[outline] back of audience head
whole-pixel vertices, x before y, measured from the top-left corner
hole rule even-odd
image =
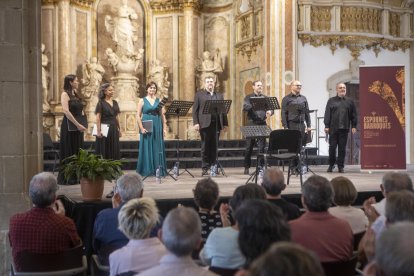
[[[381,186],[385,194],[395,191],[406,190],[413,190],[413,186],[412,181],[408,174],[399,172],[389,172],[383,175]]]
[[[412,236],[414,232],[414,222],[398,222],[387,229],[383,232],[376,243],[375,250],[375,262],[370,263],[364,270],[364,275],[369,276],[374,276],[378,275],[387,276],[410,276],[414,275],[414,240]]]
[[[308,211],[317,212],[323,212],[328,210],[331,205],[333,198],[333,191],[332,186],[328,179],[324,177],[317,175],[312,175],[303,183],[302,190],[302,199],[305,207]]]
[[[407,190],[403,190],[399,191],[395,191],[388,194],[386,203],[385,208],[385,215],[387,219],[387,223],[390,224],[403,221],[409,221],[414,222],[414,192]]]
[[[151,229],[153,229],[159,220],[159,216],[158,209],[155,202],[152,198],[147,198],[142,198],[132,199],[125,203],[118,214],[119,227],[120,231],[124,233],[129,239],[144,239],[149,237]]]
[[[280,195],[283,190],[284,190],[286,186],[283,173],[280,169],[273,167],[272,167],[265,170],[262,182],[262,186],[267,194],[271,196],[276,196]]]
[[[266,199],[266,194],[263,188],[260,186],[253,183],[248,183],[248,184],[240,186],[237,187],[234,191],[229,203],[231,208],[233,212],[236,212],[237,208],[241,205],[243,201],[250,199]]]
[[[272,243],[280,241],[290,241],[290,228],[280,208],[272,204],[265,200],[253,199],[243,202],[237,209],[235,217],[239,230],[238,242],[241,252],[246,258],[246,266],[248,267],[253,260],[265,252],[269,248]]]
[[[126,202],[132,199],[142,197],[144,185],[142,179],[142,178],[138,173],[134,172],[130,172],[121,176],[117,181],[116,184],[116,193],[119,194],[120,199],[122,202]]]
[[[214,180],[209,177],[198,181],[193,191],[194,196],[194,200],[197,206],[204,209],[212,210],[215,206],[217,203],[219,196],[219,188],[217,184]]]
[[[348,206],[352,205],[355,201],[357,197],[357,191],[354,185],[351,180],[346,177],[340,176],[334,178],[330,181],[334,192],[334,197],[333,201],[336,205],[341,206]]]
[[[56,201],[56,192],[58,189],[57,180],[55,176],[51,173],[47,172],[42,172],[35,175],[31,180],[29,186],[29,195],[33,204],[37,207],[44,208],[49,206]]]
[[[193,208],[183,207],[177,207],[168,213],[163,223],[161,235],[161,238],[166,248],[173,254],[179,257],[187,256],[191,254],[193,250],[199,246],[201,242],[201,224],[199,216]]]
[[[267,252],[253,262],[249,269],[249,276],[302,276],[306,275],[319,276],[323,276],[324,274],[323,270],[319,261],[315,254],[299,245],[291,242],[279,242],[272,245]]]

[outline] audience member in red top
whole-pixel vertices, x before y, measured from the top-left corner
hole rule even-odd
[[[65,216],[65,211],[62,203],[56,199],[56,192],[58,188],[56,177],[52,174],[47,172],[43,172],[34,176],[30,182],[29,191],[29,195],[33,205],[32,209],[24,213],[17,214],[11,217],[10,222],[9,237],[12,250],[13,260],[17,271],[21,271],[19,256],[20,252],[26,250],[37,253],[51,253],[63,251],[79,245],[81,241],[76,229],[74,222],[69,218]]]
[[[333,197],[333,189],[330,182],[324,176],[313,175],[303,183],[301,200],[306,212],[298,219],[290,221],[292,240],[313,251],[319,256],[321,262],[347,261],[351,258],[353,250],[353,235],[352,230],[348,222],[333,216],[327,211],[331,204]]]

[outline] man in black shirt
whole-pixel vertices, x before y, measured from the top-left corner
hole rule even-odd
[[[274,114],[274,110],[259,110],[253,111],[250,99],[253,97],[267,97],[261,93],[263,93],[263,83],[259,80],[255,80],[252,85],[254,93],[247,95],[244,99],[243,107],[243,111],[247,112],[247,125],[266,125],[266,119],[270,117],[270,116]],[[247,139],[246,149],[244,156],[244,168],[245,166],[244,174],[249,174],[249,169],[251,165],[251,156],[253,148],[256,142],[259,148],[259,152],[264,152],[265,144],[265,138],[260,138],[256,139]],[[260,161],[263,162],[263,160]]]
[[[282,100],[282,115],[282,124],[285,129],[289,129],[300,130],[302,134],[302,141],[306,140],[305,139],[305,132],[311,131],[311,123],[310,119],[308,103],[306,97],[300,94],[302,86],[299,80],[293,80],[290,86],[291,93],[285,96]],[[304,126],[306,121],[306,127]]]
[[[338,168],[338,172],[343,173],[344,171],[344,163],[348,133],[351,125],[352,130],[352,134],[356,134],[357,120],[358,120],[356,111],[356,107],[352,99],[346,96],[346,87],[344,83],[340,83],[336,85],[337,96],[330,98],[327,103],[325,110],[324,120],[325,128],[325,132],[329,137],[329,166],[327,172],[332,172],[336,161]],[[338,148],[338,158],[336,158],[336,148]]]

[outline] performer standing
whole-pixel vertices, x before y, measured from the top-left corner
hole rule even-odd
[[[214,91],[215,83],[213,77],[205,77],[205,88],[198,91],[195,95],[192,112],[194,128],[200,131],[201,141],[202,172],[202,175],[207,174],[209,167],[216,163],[217,155],[217,149],[220,130],[226,131],[228,126],[227,115],[225,114],[203,114],[203,110],[205,105],[208,100],[223,100],[223,95]]]
[[[158,88],[155,82],[149,82],[146,86],[147,96],[141,99],[138,104],[137,119],[140,130],[139,155],[138,159],[137,170],[138,173],[143,176],[155,175],[157,168],[160,168],[160,175],[164,176],[166,172],[166,161],[164,143],[164,136],[166,133],[166,123],[164,107],[160,108],[160,100],[156,95]],[[148,129],[144,127],[143,121],[152,121],[152,129]]]
[[[338,172],[343,173],[344,171],[344,163],[348,133],[351,125],[352,130],[352,134],[355,134],[358,120],[355,103],[352,99],[346,96],[346,87],[344,83],[339,83],[336,87],[337,96],[330,98],[327,103],[325,110],[324,120],[325,128],[325,132],[329,137],[329,166],[327,172],[332,172],[336,161],[338,167]],[[338,158],[336,158],[336,148],[338,148]]]
[[[247,125],[266,125],[266,119],[274,114],[274,110],[259,110],[255,111],[252,109],[252,105],[250,99],[253,97],[261,97],[263,98],[268,96],[263,95],[263,83],[259,80],[257,80],[252,83],[253,93],[248,95],[244,98],[243,111],[247,112],[247,116],[248,120]],[[251,156],[253,148],[256,143],[259,148],[259,152],[264,152],[265,144],[265,138],[258,138],[256,139],[247,139],[246,148],[244,155],[244,174],[247,175],[249,174],[249,169],[251,165]],[[260,161],[263,163],[263,160]]]
[[[311,123],[310,119],[308,103],[306,97],[300,94],[302,86],[299,80],[293,80],[290,85],[291,93],[285,96],[282,100],[282,105],[281,110],[282,114],[282,124],[285,129],[289,129],[300,130],[302,134],[302,142],[305,138],[305,132],[309,132],[311,129]],[[294,104],[296,106],[290,106]],[[304,126],[306,121],[306,127]]]
[[[84,136],[83,132],[86,131],[86,127],[82,125],[79,121],[84,114],[82,102],[77,92],[79,84],[78,78],[74,74],[65,75],[64,82],[64,90],[61,95],[61,102],[64,115],[60,129],[60,166],[63,167],[63,160],[68,157],[78,153],[80,148],[83,146]],[[64,180],[63,172],[59,172],[58,179],[58,184],[74,184],[78,183],[78,179],[71,179],[67,181]],[[69,130],[69,124],[74,125],[74,129]]]
[[[108,83],[104,83],[106,84],[102,84],[99,90],[99,100],[95,109],[97,130],[95,149],[96,154],[100,154],[103,158],[116,160],[120,160],[120,152],[119,139],[121,136],[119,120],[120,109],[118,103],[113,98],[114,89],[112,85]],[[101,130],[101,124],[105,124],[109,125],[109,129],[106,137],[103,136]]]

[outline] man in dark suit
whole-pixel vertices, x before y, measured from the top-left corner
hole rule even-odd
[[[355,134],[358,121],[355,103],[352,99],[346,96],[346,85],[343,83],[338,83],[336,87],[337,96],[330,98],[327,103],[325,110],[324,122],[325,126],[325,132],[329,137],[329,166],[327,172],[332,172],[335,164],[335,162],[338,166],[338,173],[344,173],[344,163],[349,129],[351,128],[352,134]],[[336,158],[336,150],[338,147],[338,158]]]
[[[226,131],[228,125],[227,116],[226,114],[203,114],[203,110],[205,105],[208,100],[223,100],[223,95],[214,91],[215,83],[213,77],[205,77],[205,88],[198,91],[195,95],[193,109],[192,111],[194,128],[200,131],[201,141],[202,172],[202,175],[207,174],[209,167],[216,163],[219,132],[222,130]]]

